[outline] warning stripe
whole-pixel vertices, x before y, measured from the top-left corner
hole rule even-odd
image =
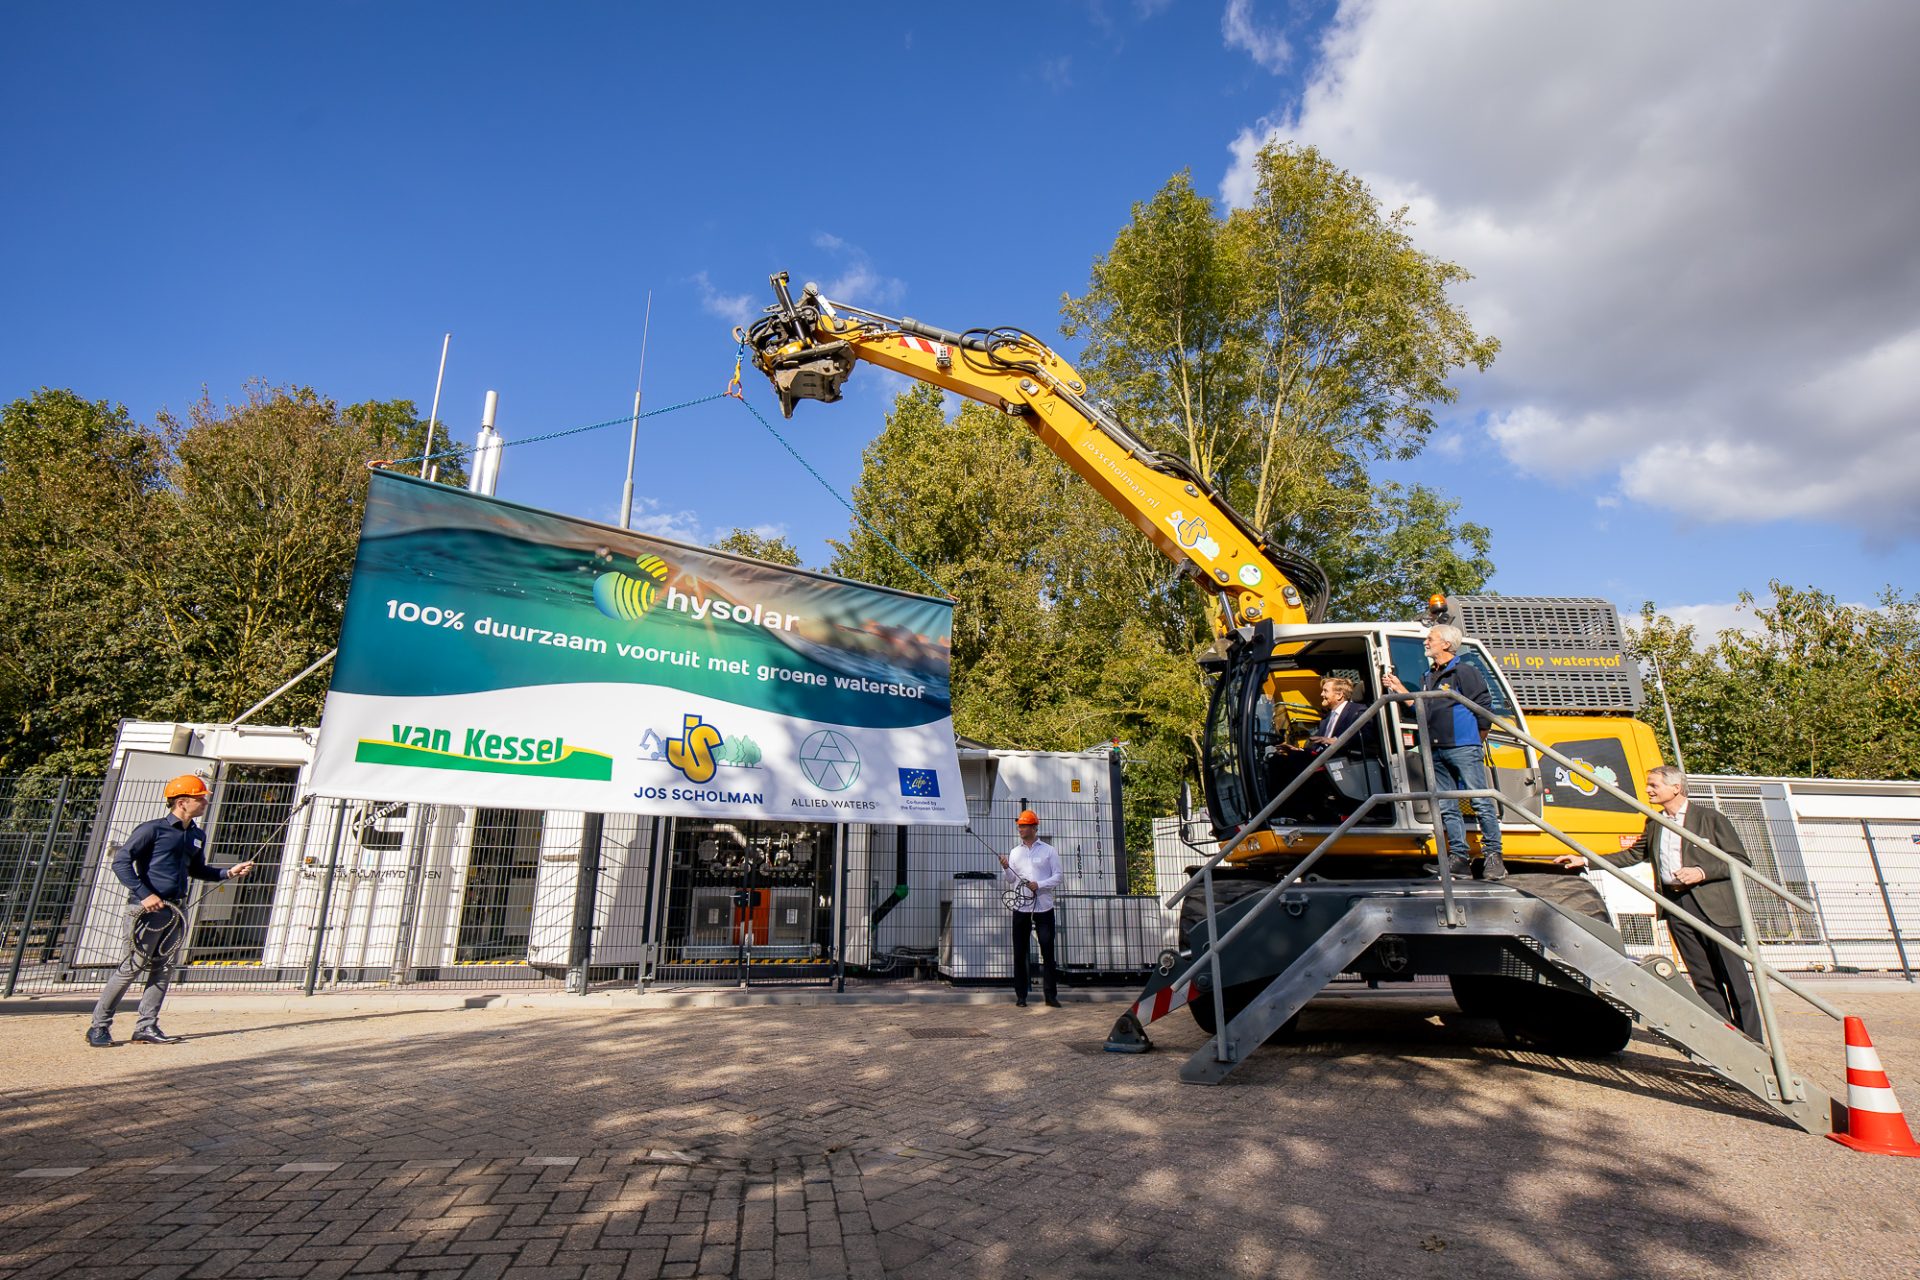
[[[1846,1060],[1849,1070],[1859,1069],[1873,1071],[1882,1071],[1882,1064],[1876,1049],[1872,1046],[1847,1045],[1846,1050]]]
[[[1848,1104],[1851,1109],[1869,1112],[1889,1114],[1899,1114],[1901,1110],[1893,1091],[1889,1088],[1872,1088],[1850,1083],[1848,1091]]]
[[[1857,1087],[1891,1089],[1889,1077],[1882,1071],[1870,1071],[1849,1067],[1847,1074],[1849,1087]]]
[[[1167,987],[1154,994],[1150,1001],[1145,996],[1132,1007],[1132,1012],[1144,1024],[1149,1024],[1160,1019],[1172,1011],[1186,1004],[1198,996],[1197,984],[1190,983],[1184,988]]]

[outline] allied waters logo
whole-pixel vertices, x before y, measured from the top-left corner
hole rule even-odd
[[[656,556],[647,553],[634,561],[637,577],[615,569],[601,574],[594,581],[593,596],[596,607],[608,617],[629,621],[639,621],[652,609],[670,572],[668,563]]]
[[[853,743],[846,735],[834,730],[820,730],[810,735],[802,742],[798,754],[798,762],[807,780],[819,789],[832,792],[843,791],[851,787],[861,773],[861,758]]]

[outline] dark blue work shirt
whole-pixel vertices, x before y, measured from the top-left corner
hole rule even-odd
[[[1477,746],[1482,742],[1481,720],[1468,708],[1456,702],[1433,700],[1422,704],[1422,717],[1434,748]],[[1461,663],[1457,655],[1443,667],[1430,667],[1422,681],[1422,690],[1453,689],[1480,707],[1491,710],[1491,693],[1485,680],[1473,666]]]
[[[116,876],[130,891],[130,901],[138,902],[152,893],[174,902],[186,898],[190,879],[217,881],[227,879],[226,871],[207,867],[204,854],[205,831],[190,822],[183,824],[171,814],[145,823],[136,828],[114,858],[112,866]]]

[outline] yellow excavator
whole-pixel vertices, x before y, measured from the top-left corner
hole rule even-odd
[[[1667,960],[1650,968],[1629,960],[1599,895],[1585,878],[1554,865],[1557,854],[1615,852],[1636,839],[1648,818],[1637,797],[1660,754],[1650,729],[1635,717],[1643,693],[1614,608],[1603,600],[1549,597],[1435,597],[1423,621],[1327,622],[1328,579],[1310,560],[1252,527],[1186,459],[1149,447],[1092,396],[1073,366],[1030,333],[1013,327],[954,331],[828,299],[811,283],[795,297],[784,272],[771,277],[775,301],[742,336],[789,418],[800,401],[836,402],[856,364],[864,361],[996,408],[1024,424],[1210,595],[1217,642],[1200,660],[1213,679],[1200,769],[1213,847],[1194,845],[1198,872],[1181,892],[1183,933],[1107,1042],[1112,1051],[1145,1051],[1145,1024],[1181,1006],[1219,1043],[1190,1062],[1184,1078],[1215,1081],[1291,1019],[1326,982],[1345,972],[1383,983],[1444,974],[1467,1013],[1495,1017],[1510,1038],[1560,1053],[1610,1053],[1624,1047],[1640,1008],[1693,997]],[[1490,694],[1480,718],[1491,785],[1478,796],[1436,789],[1417,702],[1464,700],[1448,693],[1396,697],[1386,676],[1417,692],[1428,664],[1422,637],[1443,620],[1465,632],[1458,659],[1481,673]],[[1499,803],[1507,877],[1497,883],[1464,878],[1445,857],[1439,804],[1473,799]],[[1306,741],[1321,720],[1320,684],[1329,675],[1346,678],[1367,713],[1331,744]]]

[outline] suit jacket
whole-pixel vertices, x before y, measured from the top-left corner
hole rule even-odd
[[[1706,875],[1706,880],[1695,886],[1673,890],[1659,880],[1656,839],[1666,830],[1651,820],[1633,845],[1617,853],[1601,856],[1614,866],[1625,867],[1647,862],[1655,866],[1656,889],[1663,898],[1674,900],[1717,927],[1739,927],[1740,918],[1728,867],[1720,860],[1686,842],[1681,842],[1680,857],[1682,867],[1699,867]],[[1753,865],[1731,821],[1717,810],[1691,799],[1681,826],[1748,865]],[[1683,901],[1691,894],[1692,902]]]
[[[1350,700],[1341,704],[1321,720],[1313,732],[1313,736],[1330,738],[1337,737],[1340,731],[1350,726],[1368,710],[1368,705]],[[1377,752],[1377,722],[1371,722],[1343,746],[1340,754],[1344,757],[1356,757]],[[1318,750],[1322,744],[1314,744]]]

